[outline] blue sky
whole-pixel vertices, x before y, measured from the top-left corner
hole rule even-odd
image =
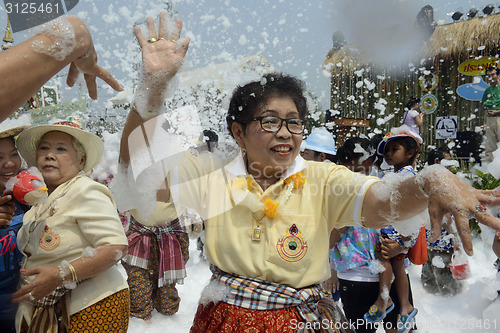
[[[420,8],[428,3],[434,7],[436,21],[443,23],[452,22],[449,14],[460,8],[466,12],[472,7],[483,9],[492,0],[460,0],[454,1],[432,0],[427,1],[419,0],[271,0],[223,0],[172,0],[173,7],[184,21],[184,34],[192,39],[186,65],[187,69],[197,68],[260,53],[280,70],[297,76],[306,81],[308,87],[320,100],[323,108],[329,108],[329,78],[321,71],[321,65],[332,44],[333,31],[342,30],[349,41],[369,40],[386,41],[388,37],[378,32],[390,23],[411,26]],[[70,13],[81,17],[91,29],[101,63],[113,73],[125,87],[133,86],[132,80],[136,75],[130,64],[138,61],[137,47],[132,31],[132,25],[144,19],[145,15],[153,15],[163,8],[162,1],[96,0],[82,0]],[[111,97],[114,93],[105,87],[100,92],[101,100],[94,105],[96,109],[102,108],[104,99]],[[63,99],[70,98],[76,95],[75,89],[63,91]],[[27,33],[15,33],[14,38],[18,43],[27,37]],[[2,7],[0,14],[0,27],[5,26],[6,14]],[[388,45],[387,49],[392,53],[391,48],[398,45]]]

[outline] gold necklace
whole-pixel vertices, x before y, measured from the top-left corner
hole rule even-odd
[[[261,222],[266,215],[271,219],[276,218],[278,206],[283,206],[289,199],[292,193],[293,189],[299,189],[305,184],[305,177],[303,172],[298,172],[285,179],[283,183],[287,185],[284,198],[277,202],[274,202],[271,198],[267,198],[263,204],[251,190],[250,178],[247,176],[243,179],[237,178],[233,181],[232,186],[234,190],[233,195],[239,192],[244,192],[245,197],[251,197],[244,205],[248,207],[252,213],[256,226],[253,228],[251,238],[254,241],[261,241],[263,232],[261,226]],[[263,214],[261,218],[257,218],[255,213],[262,210]],[[239,204],[245,200],[241,198],[232,202]]]
[[[259,220],[257,217],[255,213],[253,212],[252,212],[256,225],[253,229],[252,236],[252,240],[255,241],[260,241],[262,237],[262,229],[260,226],[260,224],[263,219],[266,215],[264,212],[263,215]]]

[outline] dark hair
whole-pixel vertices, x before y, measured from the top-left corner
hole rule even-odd
[[[497,75],[500,75],[500,69],[497,67],[495,66],[491,66],[487,68],[485,74],[489,73],[487,72],[495,71]]]
[[[413,149],[414,153],[410,158],[408,162],[408,165],[412,165],[414,162],[419,152],[419,145],[416,140],[412,137],[408,136],[403,136],[399,137],[396,137],[390,141],[394,141],[402,146],[405,150],[405,153]],[[385,152],[385,148],[384,149],[384,154]],[[385,147],[387,147],[387,143],[386,145]]]
[[[210,143],[214,142],[218,142],[218,135],[212,130],[203,130],[203,133],[205,138],[205,142]]]
[[[444,155],[445,153],[449,154],[450,152],[448,148],[442,147],[438,147],[440,148],[436,148],[429,152],[428,157],[428,165],[432,165],[436,163],[435,159],[436,160],[437,158],[440,162],[443,158],[444,160]]]
[[[415,105],[418,103],[420,103],[420,99],[415,97],[411,97],[405,106],[406,109],[410,109]]]
[[[252,82],[242,86],[238,86],[234,91],[230,101],[229,107],[226,119],[229,132],[233,136],[231,125],[235,122],[241,123],[245,132],[246,126],[255,115],[258,109],[265,105],[271,97],[290,97],[294,102],[299,113],[299,117],[304,121],[307,114],[307,101],[304,95],[305,87],[304,83],[296,78],[282,73],[274,73],[264,75],[261,80]]]
[[[384,159],[383,160],[383,156],[377,154],[376,151],[379,144],[383,139],[383,135],[381,134],[374,134],[370,139],[371,144],[375,149],[375,156],[374,165],[380,168],[381,165]]]
[[[353,161],[363,157],[364,154],[360,152],[355,152],[356,146],[357,144],[361,146],[364,150],[370,153],[370,158],[375,158],[376,154],[376,150],[369,139],[357,137],[353,137],[346,140],[342,146],[338,149],[336,154],[338,163],[344,165],[351,163]]]

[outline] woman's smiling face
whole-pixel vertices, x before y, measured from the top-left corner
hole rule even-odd
[[[274,133],[263,130],[259,121],[255,120],[247,124],[246,131],[243,131],[242,125],[238,123],[233,123],[233,134],[240,147],[246,149],[247,167],[249,173],[253,175],[256,180],[263,179],[272,183],[278,180],[282,174],[291,166],[299,152],[302,139],[302,133],[298,134],[293,134],[289,132],[285,123],[283,123],[279,131]],[[298,110],[292,98],[285,96],[270,97],[264,105],[256,111],[254,117],[269,116],[279,117],[283,119],[300,118]]]

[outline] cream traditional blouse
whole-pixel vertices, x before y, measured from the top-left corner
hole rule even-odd
[[[63,260],[72,261],[85,255],[90,257],[94,249],[104,245],[129,245],[117,213],[114,201],[107,187],[94,181],[80,173],[76,177],[57,187],[49,196],[46,202],[34,206],[25,214],[22,227],[19,232],[18,239],[18,246],[26,257],[23,267],[27,269],[42,265],[58,267]],[[126,277],[116,265],[99,275],[84,282],[71,291],[71,299],[69,313],[73,314],[123,289],[128,288]],[[28,324],[31,320],[32,304],[28,302],[22,302],[17,313],[17,323],[24,316]]]

